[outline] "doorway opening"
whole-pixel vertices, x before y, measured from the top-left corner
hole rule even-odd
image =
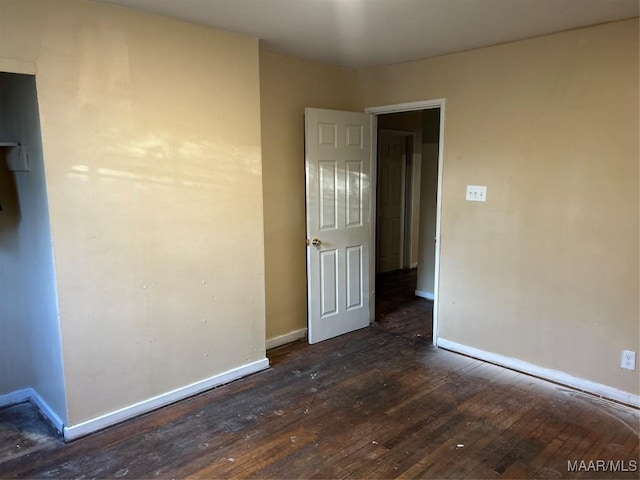
[[[52,243],[35,76],[0,72],[0,329],[0,407],[31,400],[59,432],[63,428],[67,411],[62,360],[60,332]]]
[[[377,160],[375,236],[375,325],[380,329],[410,338],[435,343],[437,337],[434,319],[437,277],[438,204],[442,105],[429,108],[412,108],[407,111],[400,110],[377,114]]]
[[[305,167],[306,189],[308,319],[309,342],[314,343],[366,327],[375,322],[376,302],[376,262],[391,273],[415,267],[415,280],[409,291],[431,297],[432,324],[431,333],[426,322],[426,332],[420,336],[437,346],[440,201],[442,185],[443,134],[445,99],[366,108],[364,113],[305,108]],[[434,158],[436,173],[432,179],[438,186],[429,197],[435,196],[435,222],[420,221],[427,207],[420,216],[422,177],[412,172],[422,166],[422,119],[416,129],[386,128],[397,137],[412,138],[408,147],[401,139],[397,141],[402,163],[391,177],[400,179],[399,186],[388,185],[388,198],[394,197],[397,201],[389,203],[389,210],[381,213],[388,227],[380,236],[388,235],[386,241],[399,247],[398,253],[383,245],[380,253],[376,254],[377,218],[376,204],[377,192],[377,116],[393,113],[410,112],[436,109],[437,141]],[[430,260],[419,242],[430,237],[433,246]],[[422,233],[422,225],[431,226],[436,235]],[[431,287],[424,287],[421,272],[429,271],[424,278],[430,279]],[[429,113],[417,112],[421,119]],[[420,315],[423,320],[430,316]]]

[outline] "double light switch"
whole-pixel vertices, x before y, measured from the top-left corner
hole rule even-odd
[[[466,200],[469,201],[486,202],[487,187],[485,186],[471,185],[467,185],[466,196]]]

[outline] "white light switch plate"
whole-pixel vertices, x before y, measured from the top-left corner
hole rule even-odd
[[[486,198],[487,187],[485,186],[471,185],[467,185],[466,196],[466,200],[470,201],[485,202]]]

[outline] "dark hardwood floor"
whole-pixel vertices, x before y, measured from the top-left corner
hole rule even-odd
[[[299,342],[268,352],[272,368],[67,444],[51,437],[26,416],[30,431],[22,431],[9,408],[0,412],[0,478],[473,478],[638,478],[638,472],[568,472],[568,462],[596,460],[625,462],[627,470],[639,459],[639,410],[599,399],[502,368],[436,348],[424,343],[375,328],[368,328],[314,345]],[[17,453],[16,444],[29,450]],[[32,434],[32,444],[22,443]]]
[[[415,296],[417,277],[417,269],[410,269],[378,274],[376,278],[376,327],[390,333],[431,343],[432,337],[433,301]]]

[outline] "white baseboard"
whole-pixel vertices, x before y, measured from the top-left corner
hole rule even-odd
[[[415,296],[416,296],[427,299],[428,300],[434,300],[434,295],[432,292],[428,292],[419,290],[415,290]]]
[[[33,394],[33,388],[27,388],[8,393],[9,394],[0,395],[0,407],[3,407],[19,403],[25,402],[30,400]]]
[[[64,423],[60,417],[59,417],[36,391],[32,389],[33,393],[31,398],[31,402],[37,406],[44,416],[48,418],[49,420],[57,430],[57,431],[62,433],[64,428]]]
[[[27,388],[6,394],[0,396],[0,407],[2,407],[27,401],[29,401],[37,407],[40,411],[51,423],[58,432],[63,432],[64,423],[43,398],[32,388]]]
[[[626,391],[570,375],[561,371],[546,368],[517,359],[486,351],[447,340],[440,337],[437,341],[438,347],[502,366],[576,389],[591,394],[636,407],[640,407],[640,396]]]
[[[241,366],[206,379],[148,399],[140,402],[86,421],[64,428],[64,437],[66,441],[70,441],[124,421],[202,392],[227,383],[245,376],[269,368],[268,358],[263,359]]]
[[[411,269],[414,269],[418,267],[418,263],[416,261],[415,263],[411,263],[410,266]]]
[[[307,337],[307,328],[297,330],[293,331],[286,334],[269,339],[266,342],[266,350],[268,350],[290,343]]]

